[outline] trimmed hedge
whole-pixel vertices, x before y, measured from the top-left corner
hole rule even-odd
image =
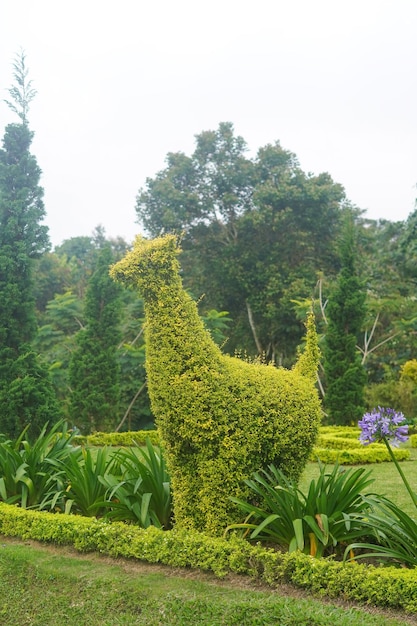
[[[337,461],[341,464],[361,464],[385,462],[393,462],[384,443],[376,443],[366,446],[359,441],[360,429],[356,427],[338,426],[324,426],[319,429],[319,435],[314,449],[309,460],[315,461],[319,460],[324,463],[334,463]],[[398,461],[404,461],[410,459],[410,453],[408,449],[400,448],[392,448],[394,455]]]
[[[316,447],[319,447],[333,449],[364,449],[364,445],[360,442],[358,438],[343,437],[339,436],[334,436],[331,434],[322,434],[319,429],[319,435],[316,442]],[[380,444],[370,444],[373,445],[382,445]],[[383,445],[382,447],[386,449]]]
[[[359,429],[351,427],[327,427],[320,427],[316,446],[311,453],[310,460],[314,462],[319,460],[323,463],[333,463],[337,461],[341,464],[361,464],[385,462],[392,462],[386,448],[383,444],[373,444],[365,447],[358,441]],[[157,430],[143,430],[118,433],[96,433],[86,436],[77,436],[73,438],[74,444],[94,446],[120,446],[144,445],[148,437],[153,445],[159,445],[159,435]],[[401,449],[393,449],[394,454],[399,461],[404,461],[410,458],[410,450],[399,448]],[[417,435],[411,435],[412,447],[417,447]]]
[[[320,426],[320,435],[328,435],[335,438],[351,439],[359,440],[360,430],[357,426],[340,426],[335,425],[331,426]]]
[[[157,430],[142,430],[140,431],[132,431],[117,433],[108,433],[98,432],[85,436],[76,435],[73,439],[74,444],[78,445],[99,446],[103,446],[128,447],[136,444],[141,446],[146,444],[147,437],[153,445],[159,445],[159,436]]]
[[[273,463],[295,481],[300,477],[314,445],[322,415],[321,405],[315,384],[319,357],[318,339],[312,314],[307,319],[305,348],[292,370],[248,362],[223,354],[214,342],[199,316],[196,304],[182,286],[178,257],[177,238],[171,234],[152,240],[137,237],[132,250],[110,269],[113,279],[138,288],[145,302],[146,367],[149,395],[171,479],[176,525],[181,528],[194,529],[220,536],[226,526],[240,519],[241,513],[232,498],[246,498],[249,490],[243,481],[259,469]]]
[[[363,447],[360,449],[355,448],[342,450],[325,448],[314,448],[309,460],[314,461],[320,460],[323,463],[337,463],[351,465],[386,462],[393,462],[385,446],[375,444],[371,446]],[[393,449],[393,453],[398,461],[405,461],[410,459],[410,451],[407,449]]]
[[[0,534],[62,545],[71,545],[81,552],[96,551],[114,557],[134,558],[152,563],[160,563],[176,567],[191,567],[213,572],[217,577],[224,577],[230,572],[244,574],[275,587],[283,583],[290,583],[324,596],[341,598],[378,606],[404,610],[410,613],[417,613],[417,570],[338,562],[331,559],[316,559],[301,553],[283,553],[259,546],[233,536],[228,539],[208,536],[198,532],[181,530],[161,531],[152,526],[146,530],[120,523],[111,523],[89,518],[24,510],[14,506],[0,503]]]

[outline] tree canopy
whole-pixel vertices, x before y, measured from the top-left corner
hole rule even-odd
[[[229,311],[235,325],[226,350],[245,349],[254,354],[263,353],[269,361],[292,362],[303,331],[302,323],[294,316],[293,299],[311,296],[319,272],[333,273],[337,258],[335,243],[344,209],[345,198],[344,189],[325,173],[315,176],[302,171],[294,154],[282,148],[279,142],[260,148],[255,158],[248,158],[244,138],[235,135],[232,123],[221,123],[216,131],[206,131],[196,136],[196,148],[190,157],[182,153],[168,154],[165,168],[152,179],[147,179],[145,188],[138,192],[136,208],[139,220],[151,236],[169,232],[181,234],[184,251],[182,262],[187,286],[197,297],[204,293],[206,305]]]

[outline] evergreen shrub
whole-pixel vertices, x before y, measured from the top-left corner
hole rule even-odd
[[[247,489],[243,481],[255,471],[272,463],[294,480],[298,479],[311,453],[321,416],[321,407],[315,385],[319,354],[314,322],[310,316],[308,324],[306,348],[292,371],[259,364],[251,364],[222,354],[199,318],[196,304],[184,290],[179,273],[178,252],[175,236],[169,235],[150,242],[138,237],[133,250],[112,268],[111,274],[116,280],[138,287],[145,301],[146,329],[146,360],[149,394],[172,482],[175,520],[177,527],[202,530],[220,535],[226,526],[239,520],[240,513],[230,497],[245,498]]]
[[[315,461],[320,460],[322,463],[331,464],[335,463],[352,465],[359,464],[386,462],[392,461],[387,449],[382,445],[374,444],[366,448],[360,449],[355,448],[342,450],[323,448],[314,448],[310,460]],[[410,459],[410,451],[407,449],[394,449],[393,452],[398,461],[405,461]]]
[[[143,430],[139,431],[133,431],[106,433],[102,432],[98,432],[85,436],[78,435],[74,437],[73,442],[79,445],[98,446],[130,447],[136,445],[144,446],[146,443],[146,438],[150,440],[152,444],[157,445],[159,444],[159,436],[157,430]]]

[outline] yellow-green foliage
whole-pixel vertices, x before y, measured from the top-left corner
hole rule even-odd
[[[246,489],[243,480],[260,468],[273,463],[293,479],[297,479],[310,455],[316,436],[321,414],[320,402],[314,385],[318,358],[317,338],[312,317],[308,321],[306,349],[293,371],[259,364],[250,364],[222,354],[205,329],[195,304],[183,288],[179,273],[178,252],[175,236],[168,236],[151,241],[137,238],[134,249],[112,268],[111,275],[122,282],[137,286],[144,297],[146,320],[146,359],[149,393],[172,481],[175,519],[178,527],[202,530],[219,535],[228,524],[240,519],[241,514],[229,497],[245,497]]]
[[[124,446],[141,445],[145,445],[147,437],[151,442],[153,444],[158,445],[159,441],[159,437],[157,431],[153,430],[143,430],[141,431],[130,431],[118,433],[105,433],[99,432],[84,436],[77,436],[73,438],[73,444],[93,446],[115,446],[119,447]]]
[[[336,438],[352,439],[358,440],[360,433],[360,428],[353,426],[345,426],[334,425],[330,426],[320,426],[320,435],[327,435]]]
[[[400,376],[400,380],[405,381],[410,381],[417,385],[417,359],[413,359],[408,361],[402,366]]]
[[[320,429],[316,445],[318,447],[337,449],[353,449],[355,448],[362,449],[365,447],[361,443],[358,438],[354,439],[349,437],[335,437],[329,434],[322,434]]]
[[[325,426],[319,428],[319,434],[309,460],[314,461],[319,460],[324,463],[334,463],[337,459],[340,464],[356,464],[380,462],[392,462],[391,458],[387,452],[386,446],[382,444],[373,444],[365,446],[359,442],[359,429],[355,427],[335,426]],[[78,436],[74,438],[74,444],[94,446],[118,446],[145,445],[147,437],[155,445],[159,445],[159,435],[157,430],[144,430],[140,431],[131,431],[119,433],[96,433],[86,436]],[[409,450],[402,449],[392,449],[397,458],[402,461],[410,458]],[[417,435],[412,435],[410,439],[412,447],[417,447]],[[343,453],[339,454],[341,449]]]
[[[385,445],[381,443],[376,443],[365,446],[359,441],[360,429],[356,427],[342,426],[324,426],[319,429],[319,433],[316,444],[311,456],[311,460],[315,461],[319,460],[324,463],[334,463],[337,461],[341,464],[362,464],[369,463],[388,462],[392,461]],[[393,452],[398,461],[408,460],[410,457],[410,452],[406,449],[395,449],[394,447]]]
[[[417,610],[417,570],[391,567],[375,567],[371,565],[338,562],[332,559],[317,559],[299,552],[284,553],[259,546],[233,536],[228,539],[208,536],[198,532],[181,530],[161,531],[152,526],[146,529],[120,523],[107,523],[94,518],[30,511],[0,502],[0,534],[4,535],[65,545],[71,545],[79,551],[94,551],[115,557],[133,558],[152,563],[161,563],[176,567],[192,567],[214,572],[216,576],[223,577],[230,572],[248,575],[275,588],[287,582],[327,597],[363,602],[370,605],[402,609],[415,614]]]
[[[337,463],[351,465],[371,463],[388,462],[392,460],[385,446],[376,444],[370,446],[359,448],[340,449],[318,448],[314,448],[310,460],[315,461],[319,460],[323,463]],[[393,449],[393,453],[398,461],[404,461],[410,459],[410,451],[407,449]]]

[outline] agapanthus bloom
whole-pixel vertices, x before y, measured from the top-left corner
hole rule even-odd
[[[359,439],[365,446],[371,443],[385,441],[395,446],[408,440],[408,425],[404,424],[405,418],[402,413],[390,408],[378,407],[378,409],[373,409],[370,413],[365,413],[362,419],[358,422],[358,426],[362,429]]]

